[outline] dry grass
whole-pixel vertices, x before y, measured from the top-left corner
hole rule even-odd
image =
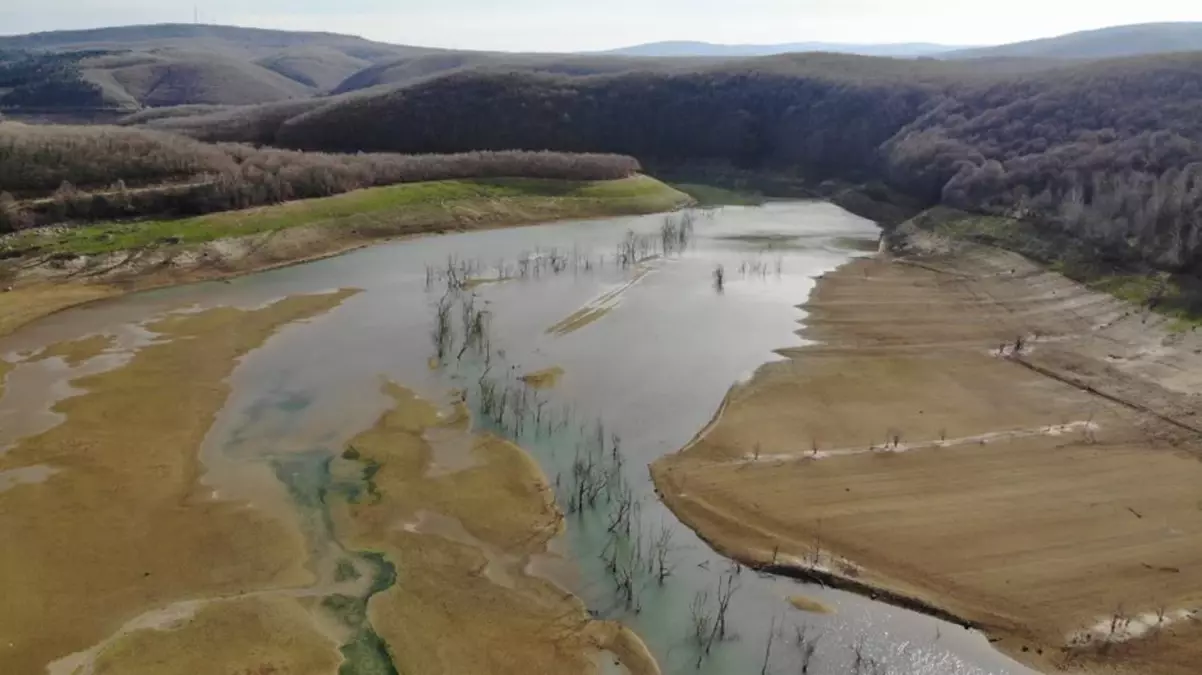
[[[118,289],[100,284],[92,285],[61,283],[55,285],[41,284],[19,288],[10,292],[0,293],[0,336],[8,334],[27,323],[41,317],[69,307],[116,295],[119,293]]]
[[[61,358],[69,367],[74,367],[102,353],[114,345],[116,339],[110,335],[97,334],[70,341],[58,343],[45,347],[29,360],[38,361],[53,358]]]
[[[652,470],[669,506],[722,550],[750,561],[819,565],[919,599],[985,626],[1005,651],[1043,667],[1060,666],[1081,654],[1061,654],[1073,632],[1101,621],[1121,606],[1128,613],[1199,607],[1202,573],[1195,564],[1202,527],[1197,485],[1202,484],[1202,462],[1161,438],[1170,436],[1158,421],[995,356],[999,344],[1038,329],[1046,342],[1028,342],[1029,359],[1067,346],[1075,333],[1111,306],[1065,284],[1057,295],[1026,280],[984,281],[880,261],[859,261],[824,278],[810,303],[807,336],[821,343],[787,352],[793,359],[765,366],[749,384],[736,390],[712,431],[684,453],[659,461]],[[1180,656],[1147,648],[1134,672],[1190,673],[1200,653],[1175,641]],[[1111,665],[1129,663],[1115,651],[1101,661]]]
[[[146,611],[189,598],[244,593],[258,588],[300,586],[310,581],[311,573],[304,568],[306,544],[299,530],[239,504],[211,500],[208,489],[198,485],[198,448],[229,390],[225,381],[239,359],[288,323],[329,311],[352,293],[342,292],[328,295],[293,297],[254,311],[223,308],[165,318],[148,327],[169,339],[142,349],[122,368],[73,381],[72,385],[87,392],[54,405],[65,421],[48,431],[22,440],[0,458],[0,471],[45,463],[59,470],[43,482],[19,486],[0,494],[0,539],[22,545],[0,547],[0,574],[6,589],[0,597],[0,634],[5,636],[6,648],[0,651],[0,673],[41,673],[49,662],[100,643],[127,621]]]
[[[337,671],[341,658],[336,643],[316,629],[311,615],[298,600],[289,598],[248,598],[207,604],[181,626],[166,630],[142,630],[124,637],[103,651],[96,660],[94,675],[196,675],[200,673],[319,675],[330,675]]]
[[[370,65],[369,61],[351,56],[332,48],[320,47],[288,49],[258,60],[257,64],[320,92],[326,92],[332,90],[353,74]]]
[[[244,105],[256,104],[310,96],[313,92],[312,88],[255,63],[210,52],[175,52],[158,61],[110,69],[106,71],[130,96],[145,106],[171,106],[185,104]]]

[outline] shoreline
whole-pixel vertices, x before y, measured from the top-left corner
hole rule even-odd
[[[386,642],[393,665],[401,672],[480,672],[481,667],[500,673],[589,671],[596,658],[610,652],[631,675],[660,675],[659,666],[639,636],[621,623],[592,619],[582,599],[529,568],[533,556],[546,555],[550,544],[568,526],[543,469],[527,450],[502,438],[472,429],[470,413],[458,402],[450,415],[397,384],[387,383],[383,390],[394,403],[372,426],[351,440],[342,456],[334,461],[349,475],[362,468],[372,500],[342,494],[331,500],[335,534],[352,550],[377,552],[397,570],[392,583],[371,596],[366,605],[370,628]],[[447,447],[458,442],[470,443],[475,464],[450,473],[434,471]],[[439,648],[450,625],[474,635],[474,642],[451,653]]]
[[[1081,647],[1070,644],[1071,629],[1060,631],[1072,614],[1089,626],[1114,609],[1098,606],[1092,616],[1066,606],[1050,606],[1046,616],[1037,619],[1020,604],[993,602],[994,593],[975,590],[976,578],[956,572],[951,577],[915,561],[928,559],[921,555],[899,554],[854,531],[869,527],[845,513],[868,508],[858,498],[839,495],[859,490],[859,471],[887,479],[892,470],[882,468],[885,462],[897,463],[931,455],[939,450],[888,451],[889,442],[866,438],[869,451],[864,458],[827,457],[818,450],[821,441],[806,436],[808,427],[823,430],[822,449],[831,442],[830,435],[858,435],[816,419],[793,421],[791,417],[807,417],[807,412],[793,412],[796,406],[857,408],[856,396],[866,396],[862,417],[889,419],[897,400],[880,400],[884,408],[873,408],[874,394],[851,388],[843,395],[834,393],[842,384],[837,373],[815,380],[806,378],[807,362],[827,373],[827,363],[843,364],[844,373],[858,365],[872,372],[892,373],[888,376],[906,379],[915,367],[916,387],[923,380],[922,369],[938,368],[936,350],[957,350],[966,373],[989,367],[992,378],[1016,383],[1012,387],[1040,387],[1051,391],[1052,385],[1074,387],[1079,397],[1098,399],[1124,410],[1116,414],[1107,410],[1102,429],[1126,425],[1133,416],[1183,433],[1178,416],[1132,396],[1140,391],[1113,375],[1104,385],[1076,374],[1074,363],[1058,352],[1068,348],[1038,345],[1036,352],[1001,361],[980,356],[998,344],[986,334],[1014,335],[1013,316],[1000,326],[969,326],[962,341],[955,341],[954,331],[924,330],[921,317],[901,315],[895,320],[908,332],[895,335],[875,324],[889,320],[850,305],[840,305],[842,298],[865,304],[864,293],[874,291],[869,269],[910,267],[914,275],[943,276],[945,280],[924,282],[937,289],[971,283],[972,271],[959,269],[968,260],[946,256],[927,267],[926,262],[875,258],[850,263],[823,277],[803,307],[811,314],[800,334],[814,341],[813,345],[779,350],[788,360],[782,364],[770,363],[760,367],[750,381],[732,388],[710,422],[684,448],[655,462],[650,469],[657,494],[681,521],[719,553],[758,570],[836,587],[984,632],[995,649],[1031,667],[1046,671],[1080,667],[1105,672],[1140,672],[1139,665],[1158,666],[1155,655],[1142,654],[1132,666],[1108,656],[1107,651],[1138,651],[1139,638],[1117,644],[1098,640]],[[927,413],[948,412],[942,423],[969,425],[987,422],[990,410],[969,411],[967,419],[956,420],[956,412],[930,410],[934,406],[955,407],[936,400],[922,399]],[[816,490],[817,525],[795,514],[808,510],[806,497],[782,497],[773,491],[804,491],[811,482]],[[894,439],[946,435],[946,430],[915,420],[907,420],[923,429],[898,431]],[[1018,437],[1021,419],[1037,420],[1039,411],[1006,411],[1015,418],[1014,424],[998,423]],[[1082,296],[1081,307],[1096,305],[1115,310],[1116,299]],[[933,302],[924,291],[892,301],[916,306]],[[818,388],[820,383],[834,389],[818,398],[794,393],[790,388]],[[826,511],[832,520],[848,520],[849,533],[833,531],[820,520]],[[1171,464],[1163,450],[1142,450],[1158,462],[1191,471],[1190,464]],[[759,441],[765,440],[764,453],[789,459],[759,467]],[[972,249],[972,255],[1001,257],[999,264],[1016,264],[1010,254]],[[1189,640],[1189,626],[1176,630],[1165,629],[1162,638]],[[1117,438],[1089,442],[1122,445],[1124,450],[1134,441],[1121,434]],[[930,321],[955,324],[959,318],[953,312],[936,314]],[[840,472],[844,464],[851,470],[841,482],[829,485],[822,480]],[[1024,272],[1044,278],[1051,273],[1029,263]],[[1161,600],[1174,609],[1194,600],[1182,594],[1177,601]],[[932,542],[943,542],[945,534],[918,531],[914,537],[933,537]],[[1020,288],[1009,279],[995,282],[1001,290]],[[1022,366],[1029,373],[1023,380],[1006,361]],[[880,280],[889,285],[906,276],[905,272]],[[814,457],[809,452],[795,446],[813,442]],[[819,555],[816,563],[809,557],[817,540]],[[844,506],[825,508],[825,500],[835,500]],[[794,396],[778,405],[771,396]],[[854,447],[859,441],[852,440],[834,447]],[[839,291],[849,283],[859,291]],[[989,302],[1009,302],[999,294]],[[972,581],[969,585],[952,579],[960,577]],[[952,361],[951,370],[962,367],[959,361]],[[770,447],[769,442],[784,443],[785,447]],[[1054,336],[1042,336],[1054,343]]]
[[[0,293],[0,338],[35,320],[69,309],[137,292],[210,281],[221,281],[340,256],[370,246],[432,235],[538,225],[563,220],[589,220],[667,212],[688,206],[692,198],[658,181],[659,193],[647,203],[619,198],[564,206],[561,198],[512,199],[510,204],[495,200],[482,205],[450,203],[441,204],[438,211],[419,213],[414,220],[398,210],[396,222],[356,224],[334,221],[313,223],[265,232],[159,249],[124,250],[98,256],[73,269],[54,267],[48,259],[11,271],[16,278],[4,283],[12,289]],[[472,209],[472,218],[455,213],[455,209]],[[272,207],[258,207],[244,212],[251,213]]]

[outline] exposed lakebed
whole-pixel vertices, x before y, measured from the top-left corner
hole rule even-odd
[[[525,569],[579,596],[597,618],[620,620],[635,629],[667,673],[759,673],[770,633],[769,672],[800,672],[799,632],[816,645],[809,673],[846,673],[859,661],[866,672],[941,674],[1030,672],[992,649],[980,634],[856,595],[745,571],[737,573],[657,501],[648,478],[647,464],[686,445],[713,418],[729,388],[775,357],[773,349],[798,345],[799,309],[819,277],[869,248],[879,232],[873,224],[825,203],[797,202],[695,214],[689,234],[666,246],[662,216],[594,220],[432,237],[377,246],[341,257],[231,280],[143,293],[50,316],[0,341],[0,355],[17,362],[0,405],[0,449],[62,422],[51,404],[79,393],[68,381],[116,367],[156,339],[144,326],[153,316],[225,306],[259,309],[282,297],[362,288],[329,312],[284,327],[241,358],[229,379],[230,390],[202,445],[199,481],[217,499],[246,501],[306,534],[311,597],[345,597],[344,623],[322,631],[343,646],[343,656],[370,662],[381,650],[355,602],[400,573],[386,560],[352,551],[333,534],[328,508],[329,494],[369,489],[340,474],[351,441],[368,430],[393,402],[381,384],[391,381],[445,407],[463,396],[476,428],[516,441],[538,461],[567,513],[565,533]],[[480,575],[501,585],[511,582],[507,554],[476,540],[454,517],[431,510],[400,527],[479,548],[488,561]],[[625,498],[609,489],[591,508],[572,509],[580,458],[594,453],[620,481]],[[700,664],[694,607],[717,604],[723,580],[734,579],[725,639],[714,641]],[[431,430],[433,478],[473,467],[472,451],[451,431]],[[75,365],[56,355],[38,359],[40,349],[97,334],[112,335],[99,353]],[[52,458],[35,470],[0,478],[0,497],[61,475]],[[447,276],[460,276],[449,315],[450,347],[435,359],[438,306],[447,301]],[[508,418],[495,416],[498,395],[523,397]],[[661,585],[651,550],[666,538],[666,575]],[[460,349],[481,312],[488,327],[471,349]],[[541,386],[521,382],[532,373]]]

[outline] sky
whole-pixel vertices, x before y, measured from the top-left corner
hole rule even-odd
[[[1021,0],[990,2],[961,0],[0,0],[0,35],[130,24],[191,22],[197,10],[202,22],[256,27],[348,33],[386,42],[454,48],[523,51],[589,51],[663,40],[697,40],[720,43],[755,44],[813,41],[856,43],[934,42],[961,45],[998,44],[1114,25],[1166,21],[1202,21],[1202,3],[1195,0]]]

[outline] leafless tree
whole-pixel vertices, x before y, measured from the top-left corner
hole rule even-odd
[[[662,523],[651,545],[651,564],[658,584],[662,586],[667,578],[674,571],[675,565],[670,558],[674,549],[672,541],[675,533],[670,525]]]
[[[766,640],[763,660],[760,675],[768,675],[773,643],[776,636],[776,628],[777,618],[774,614],[770,621],[770,629]]]
[[[808,628],[804,625],[799,626],[794,625],[795,637],[794,645],[798,652],[801,675],[808,675],[821,635],[817,635],[813,637],[808,636]]]

